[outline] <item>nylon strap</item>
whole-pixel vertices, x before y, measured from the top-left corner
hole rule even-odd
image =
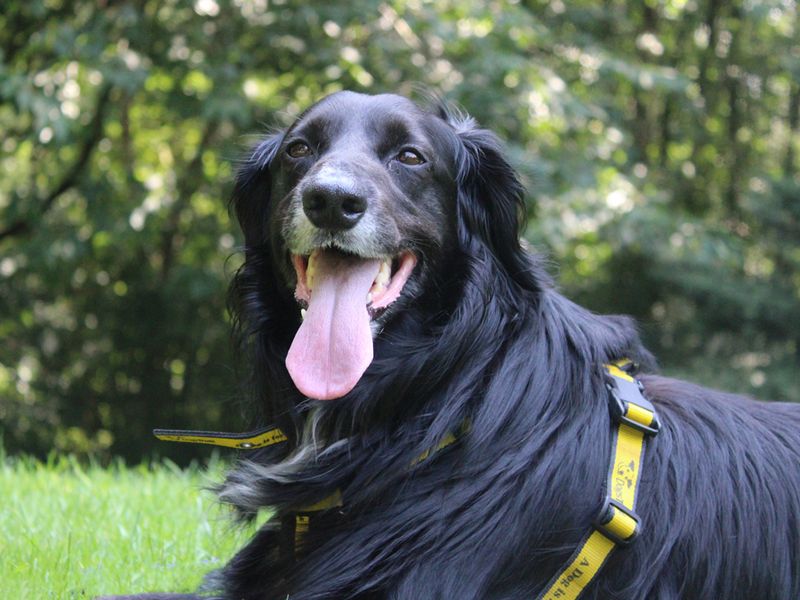
[[[206,444],[247,450],[265,447],[288,441],[286,435],[277,427],[272,426],[239,434],[233,433],[187,430],[159,429],[153,430],[154,436],[160,440],[165,441],[187,443]]]
[[[302,546],[310,525],[312,514],[320,511],[343,506],[343,502],[340,490],[336,490],[332,495],[312,505],[301,508],[295,518],[295,531],[294,538],[295,546],[294,550],[296,555],[302,550]],[[414,466],[428,459],[432,455],[449,446],[457,441],[458,437],[452,433],[448,433],[444,437],[433,449],[426,450],[411,462],[410,466]],[[457,433],[460,435],[468,429],[468,425],[464,424]]]
[[[604,366],[611,380],[608,384],[612,414],[618,423],[613,435],[611,459],[607,477],[605,502],[592,529],[581,541],[565,567],[548,584],[536,600],[576,600],[594,579],[616,547],[632,541],[639,534],[639,519],[635,512],[645,435],[657,433],[658,423],[654,407],[644,397],[637,381],[624,370],[633,364],[626,360]]]
[[[287,437],[279,428],[270,426],[261,429],[239,434],[234,433],[190,430],[156,429],[152,432],[158,440],[173,442],[206,444],[245,450],[255,449],[270,446],[288,441]],[[333,494],[311,505],[300,508],[294,518],[293,550],[295,555],[300,553],[310,526],[313,513],[343,506],[341,491],[336,490]],[[433,448],[425,451],[412,461],[410,467],[426,460],[433,454],[454,443],[457,439],[457,435],[461,435],[470,427],[465,422],[456,433],[449,433]]]

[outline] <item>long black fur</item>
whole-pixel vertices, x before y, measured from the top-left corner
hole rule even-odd
[[[604,495],[612,432],[601,365],[626,356],[652,369],[653,363],[629,318],[598,316],[564,298],[555,288],[539,259],[520,247],[519,237],[524,191],[495,136],[467,118],[439,108],[439,142],[452,164],[452,223],[455,234],[425,259],[434,267],[420,293],[395,314],[375,341],[375,359],[354,391],[333,402],[308,402],[295,390],[283,363],[299,321],[297,306],[277,266],[286,253],[269,228],[275,160],[283,139],[281,131],[267,138],[240,169],[234,196],[235,210],[245,234],[245,263],[233,282],[232,299],[241,334],[249,343],[256,374],[255,396],[266,417],[286,429],[297,447],[306,418],[313,418],[321,443],[307,460],[288,453],[279,471],[257,455],[241,462],[221,488],[221,497],[247,516],[269,506],[276,515],[214,580],[225,599],[451,599],[532,600],[567,560],[589,528]],[[660,434],[647,443],[638,505],[643,533],[632,546],[615,552],[583,599],[800,599],[800,406],[757,402],[646,373],[640,377],[663,422]],[[314,522],[302,554],[295,558],[279,551],[293,512],[324,497],[340,489],[345,506],[325,512]],[[471,426],[457,443],[423,462],[414,459],[467,420]]]

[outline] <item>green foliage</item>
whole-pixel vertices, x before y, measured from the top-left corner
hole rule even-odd
[[[206,471],[195,467],[183,470],[168,462],[151,466],[128,468],[119,463],[107,468],[81,465],[73,459],[61,458],[42,463],[27,459],[0,461],[0,487],[4,490],[0,505],[0,576],[5,597],[47,599],[92,598],[98,595],[152,590],[194,591],[200,583],[204,574],[223,565],[253,532],[251,527],[236,530],[209,492],[200,492],[200,487],[220,478],[223,465],[214,461]]]
[[[418,95],[420,86],[440,91],[508,140],[510,154],[530,186],[531,217],[525,235],[559,264],[560,280],[567,294],[598,310],[634,313],[667,372],[766,398],[800,400],[797,353],[800,336],[800,182],[797,157],[800,140],[800,52],[796,4],[658,0],[643,3],[500,0],[359,0],[348,3],[222,0],[113,2],[44,0],[9,1],[0,16],[0,414],[5,447],[45,454],[51,449],[138,457],[155,449],[147,431],[154,426],[239,427],[236,363],[229,346],[224,284],[238,264],[236,232],[225,205],[235,165],[252,136],[287,120],[324,94],[344,88],[370,92],[389,91]]]

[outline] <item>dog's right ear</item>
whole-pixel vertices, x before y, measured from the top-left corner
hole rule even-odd
[[[270,134],[263,140],[257,144],[248,157],[240,167],[237,173],[231,202],[245,238],[245,245],[249,248],[263,244],[266,240],[267,231],[266,222],[270,201],[271,178],[270,167],[278,152],[284,137],[284,131],[278,131]]]

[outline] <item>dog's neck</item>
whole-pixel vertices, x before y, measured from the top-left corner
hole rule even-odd
[[[401,313],[377,340],[375,361],[353,392],[343,399],[324,403],[299,402],[299,415],[304,423],[294,450],[278,465],[252,467],[232,488],[226,498],[250,511],[259,506],[291,507],[297,503],[313,503],[338,488],[355,497],[382,493],[393,486],[400,486],[409,473],[408,464],[468,420],[472,427],[465,441],[476,452],[467,469],[492,469],[481,457],[495,456],[501,443],[519,455],[519,448],[526,448],[532,461],[558,431],[570,431],[595,413],[606,414],[601,375],[602,363],[624,356],[642,357],[636,334],[627,322],[600,317],[573,304],[552,289],[541,290],[535,297],[514,297],[504,294],[491,295],[468,280],[459,301],[447,320],[428,328],[423,315],[413,309]],[[536,357],[530,357],[531,348],[548,349]],[[595,406],[587,404],[587,398],[596,398]],[[253,481],[259,481],[258,492],[254,493]],[[481,447],[492,449],[481,454]]]

